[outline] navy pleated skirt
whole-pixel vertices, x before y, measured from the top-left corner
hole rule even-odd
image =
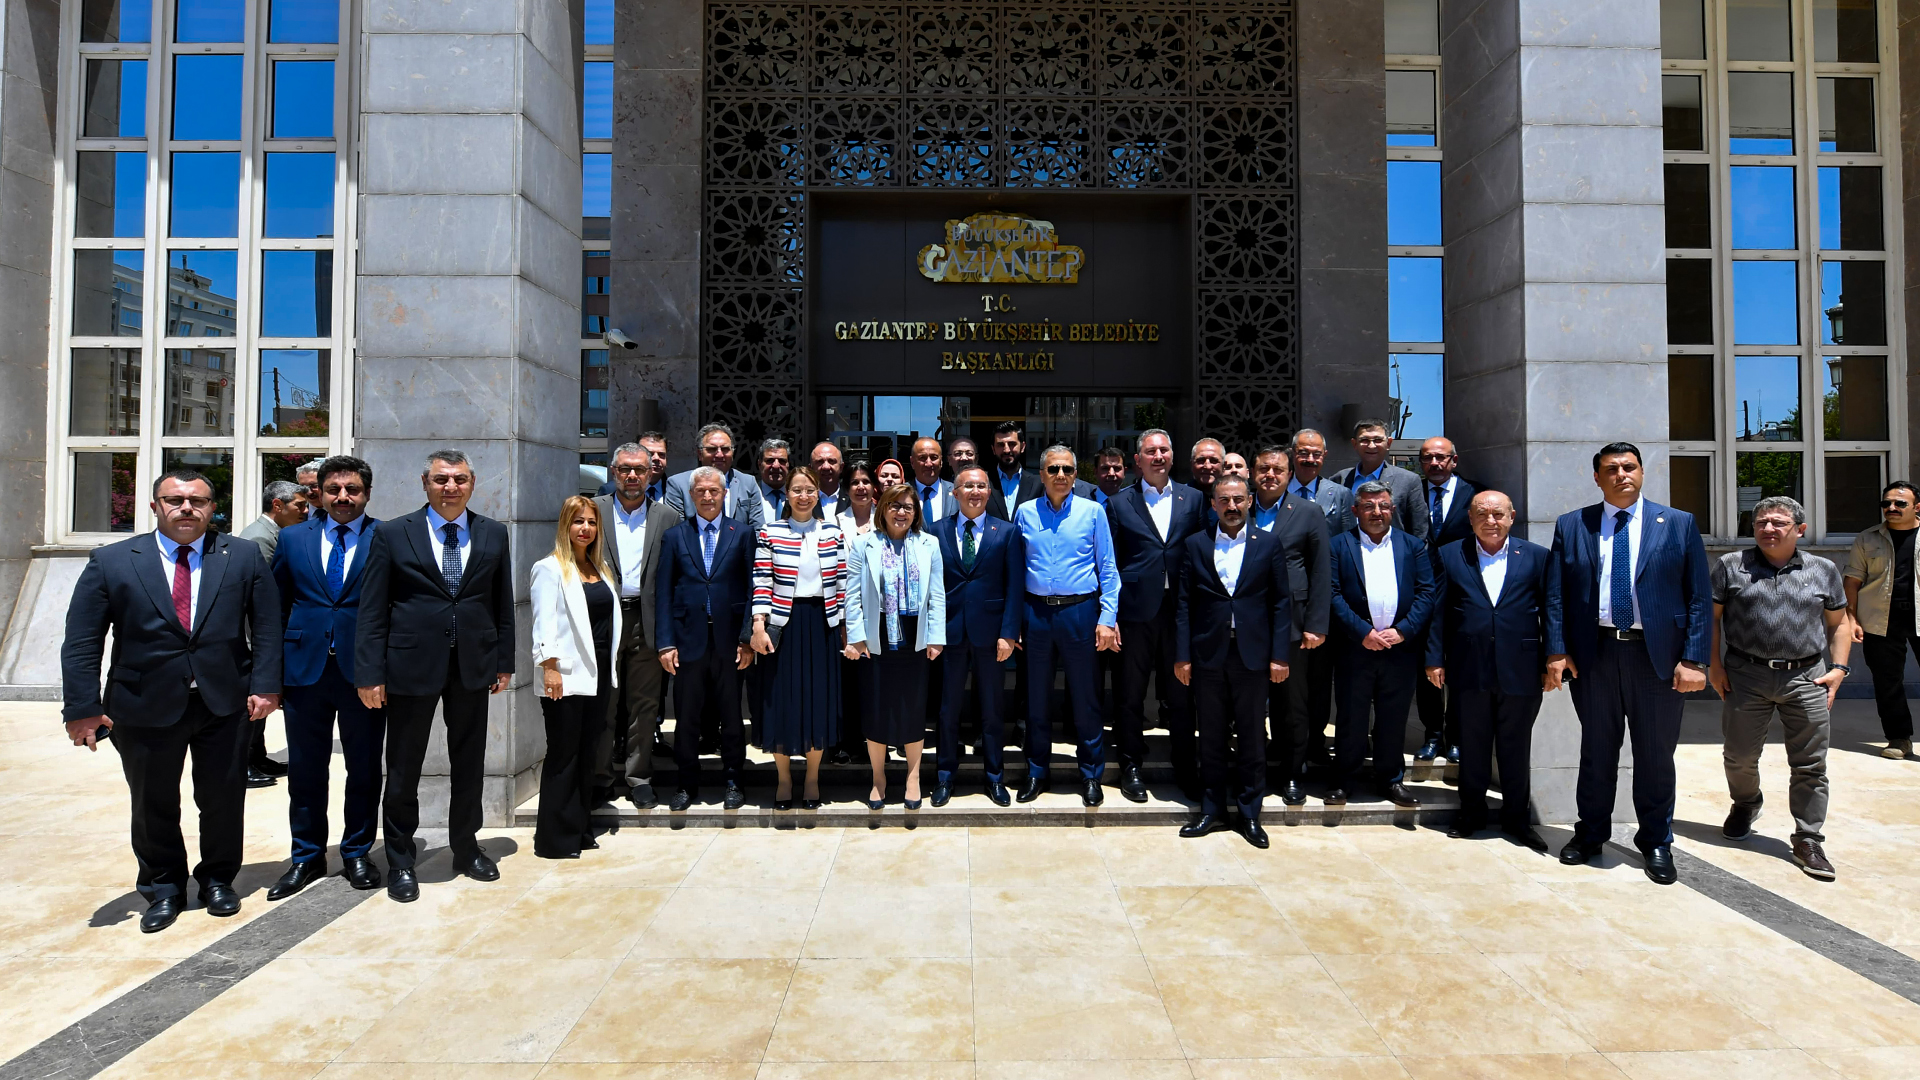
[[[762,748],[770,752],[797,755],[834,746],[838,741],[841,702],[839,632],[827,624],[823,600],[816,598],[795,600],[774,652],[757,661],[770,666],[766,674],[761,727]]]
[[[911,648],[916,639],[918,619],[913,616],[901,616],[900,621],[904,648],[898,650],[886,649],[883,642],[869,642],[871,657],[858,662],[865,667],[863,686],[863,728],[866,740],[896,746],[925,740],[928,723],[928,680],[932,665],[923,651]]]

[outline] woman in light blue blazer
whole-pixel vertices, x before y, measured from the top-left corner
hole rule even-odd
[[[927,685],[932,663],[944,648],[946,627],[944,571],[938,539],[923,531],[918,500],[909,486],[901,482],[884,489],[873,511],[879,527],[849,543],[846,588],[847,658],[863,660],[863,727],[873,778],[868,807],[879,810],[886,798],[885,759],[887,745],[901,745],[907,762],[904,806],[917,810],[921,803],[919,771],[927,724]]]

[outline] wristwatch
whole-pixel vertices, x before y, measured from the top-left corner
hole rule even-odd
[[[1678,662],[1683,666],[1696,671],[1706,671],[1706,665],[1693,661],[1684,659]]]
[[[1849,665],[1840,663],[1830,664],[1830,668],[1838,670],[1850,676],[1852,670]]]

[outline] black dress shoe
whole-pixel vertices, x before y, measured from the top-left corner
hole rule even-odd
[[[1003,782],[989,782],[985,787],[985,793],[990,800],[998,806],[1004,807],[1009,806],[1012,800],[1007,788]]]
[[[1589,863],[1601,853],[1603,845],[1598,843],[1592,843],[1575,838],[1563,847],[1558,857],[1560,862],[1565,865],[1577,865]]]
[[[1323,796],[1323,804],[1330,806],[1344,806],[1348,800],[1348,794],[1342,787],[1332,787]]]
[[[1760,816],[1760,807],[1734,804],[1723,824],[1722,831],[1725,837],[1735,840],[1746,840],[1752,835],[1752,823]]]
[[[277,785],[277,779],[273,776],[263,772],[249,764],[247,771],[245,786],[249,788],[262,788]]]
[[[696,793],[683,788],[676,791],[669,803],[669,810],[677,812],[687,811],[696,797]]]
[[[794,804],[793,798],[777,799],[773,801],[773,809],[776,811],[792,811]]]
[[[287,775],[288,771],[287,764],[268,757],[263,757],[250,764],[251,768],[268,776],[277,778]]]
[[[743,808],[745,801],[744,792],[737,783],[729,782],[726,786],[723,798],[723,809],[728,810],[737,810]]]
[[[1085,781],[1082,797],[1085,807],[1098,807],[1104,802],[1104,793],[1101,781],[1096,778]]]
[[[1461,751],[1457,745],[1452,745],[1448,747],[1445,756],[1447,760],[1457,765],[1461,759]]]
[[[1536,852],[1544,854],[1550,849],[1547,842],[1537,831],[1530,827],[1516,829],[1501,829],[1502,835],[1515,842]]]
[[[240,898],[230,885],[226,883],[209,881],[201,885],[201,896],[209,915],[216,917],[229,917],[238,913],[241,905]]]
[[[1258,849],[1267,849],[1270,845],[1270,840],[1267,833],[1257,820],[1248,820],[1241,831],[1242,835],[1247,842]]]
[[[628,799],[636,810],[647,810],[657,806],[658,800],[651,784],[644,784],[629,790]]]
[[[459,867],[459,872],[473,880],[486,882],[497,881],[500,876],[497,865],[482,851],[474,854],[464,865]]]
[[[392,871],[387,887],[389,897],[396,902],[407,903],[417,900],[420,894],[415,871],[410,867]]]
[[[1487,822],[1483,819],[1457,815],[1447,832],[1448,837],[1457,839],[1468,838],[1486,827]]]
[[[843,748],[835,748],[827,757],[828,764],[839,766],[845,766],[853,764],[854,760],[853,755],[847,750]]]
[[[936,808],[943,807],[950,801],[952,794],[951,784],[947,782],[936,783],[929,796],[932,806]]]
[[[277,901],[296,894],[308,885],[326,875],[326,861],[323,855],[309,860],[294,863],[268,890],[267,897],[268,901]]]
[[[342,876],[348,880],[352,888],[363,891],[375,889],[381,885],[381,875],[379,870],[369,857],[349,857],[344,860]]]
[[[1122,772],[1122,780],[1119,786],[1123,796],[1130,801],[1136,803],[1145,803],[1148,798],[1148,789],[1139,766],[1134,765],[1125,767]]]
[[[165,929],[174,923],[184,908],[184,897],[177,895],[162,898],[153,902],[142,916],[139,927],[143,933],[153,933]]]
[[[1440,739],[1436,736],[1429,736],[1414,756],[1414,760],[1418,762],[1431,762],[1440,754]]]
[[[1664,844],[1655,846],[1644,851],[1646,876],[1657,884],[1666,885],[1674,883],[1677,879],[1677,873],[1670,846]]]
[[[1193,838],[1202,837],[1212,833],[1228,829],[1229,825],[1223,817],[1203,812],[1178,831],[1181,838]]]
[[[1400,782],[1388,785],[1386,792],[1387,798],[1393,805],[1404,808],[1412,808],[1420,806],[1420,800]]]
[[[803,809],[811,811],[820,809],[822,805],[822,800],[818,798],[803,799],[801,804]]]
[[[1050,786],[1049,781],[1043,777],[1029,776],[1026,780],[1016,799],[1022,803],[1029,803],[1048,791]]]
[[[1285,783],[1282,793],[1282,800],[1285,805],[1292,806],[1298,806],[1304,804],[1306,796],[1302,787],[1297,779],[1290,779]]]

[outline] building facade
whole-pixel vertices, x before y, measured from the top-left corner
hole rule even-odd
[[[915,436],[985,435],[1005,418],[1088,452],[1157,426],[1249,451],[1307,425],[1339,434],[1358,417],[1387,417],[1402,448],[1447,433],[1471,477],[1512,493],[1536,539],[1591,494],[1587,458],[1598,443],[1626,437],[1647,451],[1652,493],[1694,512],[1714,544],[1738,544],[1758,498],[1791,493],[1810,506],[1815,540],[1834,545],[1871,520],[1878,485],[1916,472],[1909,426],[1909,155],[1900,118],[1916,110],[1920,6],[1909,0],[1151,0],[1033,6],[657,0],[4,0],[0,5],[0,364],[9,388],[0,422],[0,596],[10,605],[0,685],[44,697],[55,684],[64,601],[88,548],[152,525],[144,491],[163,469],[190,464],[216,477],[224,527],[247,521],[263,484],[326,452],[358,452],[376,466],[375,515],[405,513],[425,451],[457,444],[479,465],[478,510],[511,523],[521,552],[544,550],[557,503],[615,443],[659,426],[683,469],[700,423],[728,421],[741,442],[830,439],[880,458]],[[498,821],[531,786],[542,730],[530,682],[495,705],[487,812]],[[1574,752],[1545,738],[1537,762],[1550,795]]]

